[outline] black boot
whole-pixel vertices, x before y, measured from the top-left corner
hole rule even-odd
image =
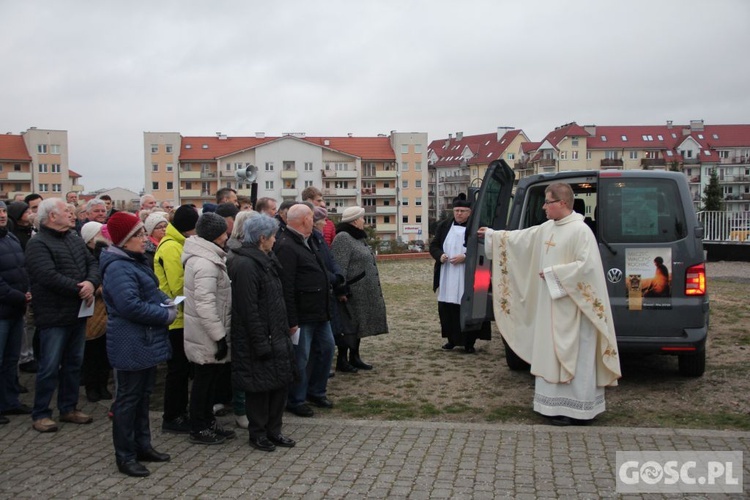
[[[366,370],[371,370],[374,366],[364,363],[360,357],[359,350],[361,339],[356,339],[355,347],[351,349],[349,358],[351,365],[359,369]]]
[[[337,350],[338,351],[337,356],[336,370],[339,371],[349,373],[357,373],[358,369],[348,362],[347,357],[347,348],[338,347]]]

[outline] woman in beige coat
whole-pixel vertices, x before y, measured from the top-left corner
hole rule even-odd
[[[197,220],[196,235],[189,238],[185,242],[182,260],[185,269],[184,280],[185,303],[184,308],[184,347],[186,356],[194,365],[195,371],[190,400],[190,419],[191,425],[190,442],[198,444],[218,444],[235,437],[234,431],[222,429],[215,420],[212,410],[217,381],[221,372],[221,365],[230,361],[228,337],[231,325],[231,284],[227,274],[225,245],[227,238],[227,225],[224,218],[214,213],[205,213]]]

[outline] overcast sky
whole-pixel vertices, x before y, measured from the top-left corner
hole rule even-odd
[[[708,123],[750,123],[750,0],[580,0],[576,1],[428,0],[140,1],[0,1],[0,57],[4,70],[0,82],[0,132],[20,133],[30,127],[68,130],[71,168],[81,174],[86,191],[120,186],[137,191],[143,188],[143,131],[170,131],[190,135],[251,135],[260,130],[271,136],[289,132],[337,136],[372,136],[394,130],[427,132],[431,141],[462,130],[466,135],[492,132],[499,126],[521,127],[532,140],[541,140],[553,127],[572,121],[582,124],[656,124],[703,119]]]

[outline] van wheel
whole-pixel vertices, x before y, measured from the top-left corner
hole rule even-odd
[[[691,377],[699,377],[703,375],[705,371],[706,355],[705,348],[703,351],[695,354],[686,354],[678,355],[678,366],[679,372],[682,376]]]
[[[524,360],[517,355],[510,347],[503,338],[503,342],[505,351],[506,362],[511,371],[530,371],[530,365]]]

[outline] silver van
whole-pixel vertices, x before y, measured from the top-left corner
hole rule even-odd
[[[499,229],[522,229],[546,222],[543,206],[545,186],[554,182],[567,182],[575,193],[575,211],[580,212],[596,237],[604,267],[620,352],[656,353],[678,356],[679,371],[683,376],[699,377],[705,372],[706,343],[709,321],[709,297],[707,292],[703,245],[703,228],[696,217],[686,177],[678,172],[634,170],[574,171],[535,175],[521,179],[513,194],[514,173],[504,160],[490,163],[479,192],[474,193],[472,215],[467,225],[467,249],[465,290],[461,306],[462,326],[469,330],[492,318],[491,262],[484,256],[484,246],[477,236],[477,228],[484,226]],[[505,344],[506,360],[511,369],[523,369],[529,366]]]

